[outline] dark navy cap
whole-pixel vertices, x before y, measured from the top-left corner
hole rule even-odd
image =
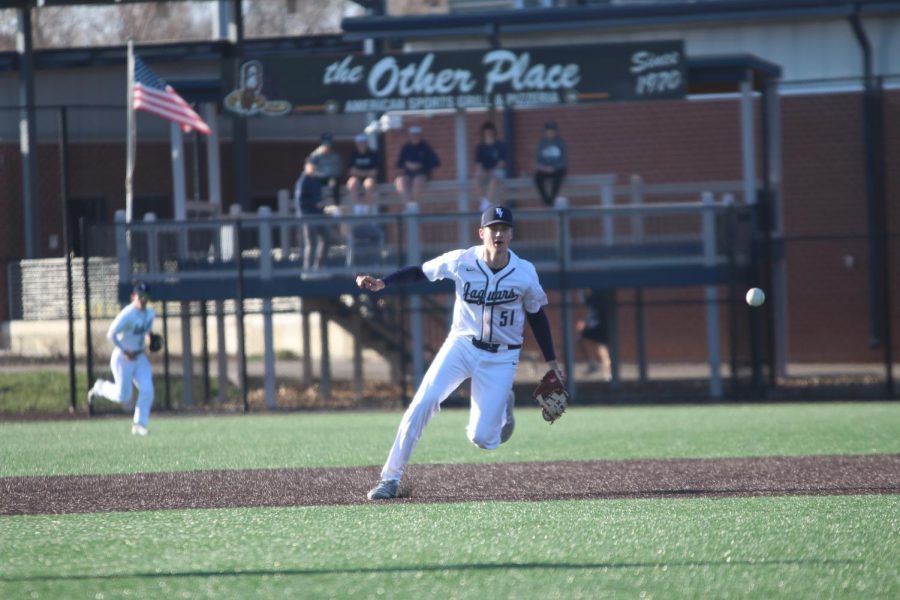
[[[147,283],[143,282],[137,282],[134,286],[132,292],[134,294],[141,295],[145,295],[149,296],[150,291]]]
[[[554,129],[554,130],[558,129],[556,122],[551,120],[552,121],[549,121],[545,122],[544,128],[547,129]]]
[[[482,213],[481,220],[481,227],[492,225],[498,223],[503,223],[513,227],[513,217],[511,212],[508,208],[500,206],[491,206]]]

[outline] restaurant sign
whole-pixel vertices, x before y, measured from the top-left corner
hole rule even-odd
[[[291,112],[356,113],[494,107],[527,107],[605,101],[628,101],[683,98],[686,92],[685,58],[682,41],[649,41],[624,43],[524,48],[514,48],[377,55],[350,54],[341,56],[264,59],[244,62],[225,99],[225,107],[238,114],[260,114],[274,116]]]

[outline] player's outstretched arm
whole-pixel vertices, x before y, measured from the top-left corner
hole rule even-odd
[[[358,287],[371,291],[377,292],[390,285],[407,284],[428,280],[420,266],[408,266],[388,275],[381,279],[375,278],[368,275],[363,275],[357,276],[356,281]]]
[[[356,277],[356,283],[359,288],[376,292],[385,288],[385,282],[381,279],[366,275],[361,275]]]

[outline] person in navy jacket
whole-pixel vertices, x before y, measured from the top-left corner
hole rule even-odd
[[[440,165],[440,161],[437,155],[428,143],[422,139],[422,132],[420,126],[411,126],[408,131],[408,140],[401,149],[396,164],[400,172],[395,181],[396,188],[401,197],[408,203],[417,203],[421,200],[432,171]]]
[[[479,209],[483,211],[489,206],[495,203],[498,189],[506,174],[507,160],[507,147],[498,137],[497,130],[493,123],[487,121],[480,129],[480,141],[475,150],[475,191],[480,200]]]

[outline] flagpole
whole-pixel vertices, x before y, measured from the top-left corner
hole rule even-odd
[[[133,175],[136,157],[136,129],[134,105],[134,82],[135,78],[133,41],[129,39],[127,47],[127,152],[125,185],[126,207],[126,223],[131,223],[133,215]]]

